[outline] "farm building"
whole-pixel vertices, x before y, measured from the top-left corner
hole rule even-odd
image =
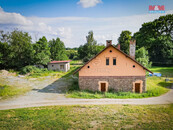
[[[70,60],[66,60],[68,61],[52,61],[48,63],[48,70],[55,70],[67,72],[70,68]]]
[[[146,91],[146,71],[152,72],[143,66],[135,60],[135,47],[136,41],[134,40],[133,39],[130,43],[130,48],[129,53],[130,51],[130,56],[126,54],[120,50],[120,46],[119,44],[117,48],[112,45],[112,41],[111,40],[107,40],[107,44],[105,49],[104,49],[99,53],[80,68],[74,73],[80,72],[79,73],[79,86],[81,90],[83,90],[100,91],[105,92],[109,90],[116,91],[122,91],[129,92],[127,91],[141,93]]]

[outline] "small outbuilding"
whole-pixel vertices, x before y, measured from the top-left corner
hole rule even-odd
[[[72,60],[67,60],[65,61],[52,61],[48,63],[48,70],[55,70],[67,72],[70,68],[70,61]]]

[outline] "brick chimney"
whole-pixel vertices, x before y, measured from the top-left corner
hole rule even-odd
[[[135,54],[136,44],[136,40],[130,40],[129,51],[130,58],[131,56],[134,60],[135,58]]]
[[[112,45],[112,40],[106,40],[106,46]]]
[[[120,49],[120,44],[117,44],[117,49],[121,50]]]

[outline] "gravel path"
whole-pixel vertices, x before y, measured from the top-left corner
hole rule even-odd
[[[64,94],[70,81],[68,81],[65,79],[60,79],[56,80],[49,77],[48,77],[44,80],[40,81],[36,80],[25,80],[27,79],[22,80],[21,78],[12,76],[8,76],[5,80],[8,80],[8,84],[12,84],[12,82],[17,82],[18,84],[23,83],[29,85],[33,88],[32,91],[29,92],[24,95],[23,95],[9,99],[4,100],[0,100],[0,110],[11,109],[19,108],[32,107],[44,106],[59,105],[84,105],[91,104],[95,105],[102,104],[131,104],[142,105],[161,104],[169,104],[173,103],[173,90],[172,88],[169,92],[161,96],[157,97],[146,98],[140,99],[80,99],[66,98]],[[173,88],[173,84],[172,87]]]

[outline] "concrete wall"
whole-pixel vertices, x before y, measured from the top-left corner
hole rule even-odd
[[[104,82],[108,84],[108,90],[110,90],[110,89],[116,92],[118,91],[122,91],[129,92],[127,91],[133,92],[133,86],[135,82],[143,81],[141,87],[142,85],[142,92],[145,92],[146,88],[146,80],[145,76],[80,76],[79,79],[79,86],[81,90],[87,90],[96,91],[100,91],[99,84],[100,82]]]
[[[48,66],[48,70],[54,70],[63,71],[67,72],[70,68],[70,63],[49,63]],[[64,65],[64,69],[63,69],[59,66]]]
[[[142,67],[135,62],[130,59],[120,52],[111,46],[110,46],[100,54],[94,59],[84,66],[79,72],[79,77],[82,76],[145,76],[146,72],[147,71],[142,68],[144,67]],[[109,58],[109,65],[106,65],[106,58]],[[116,65],[113,65],[113,58],[116,58]],[[132,66],[135,65],[135,67]],[[109,51],[111,50],[112,52]],[[89,65],[89,69],[88,67]]]

